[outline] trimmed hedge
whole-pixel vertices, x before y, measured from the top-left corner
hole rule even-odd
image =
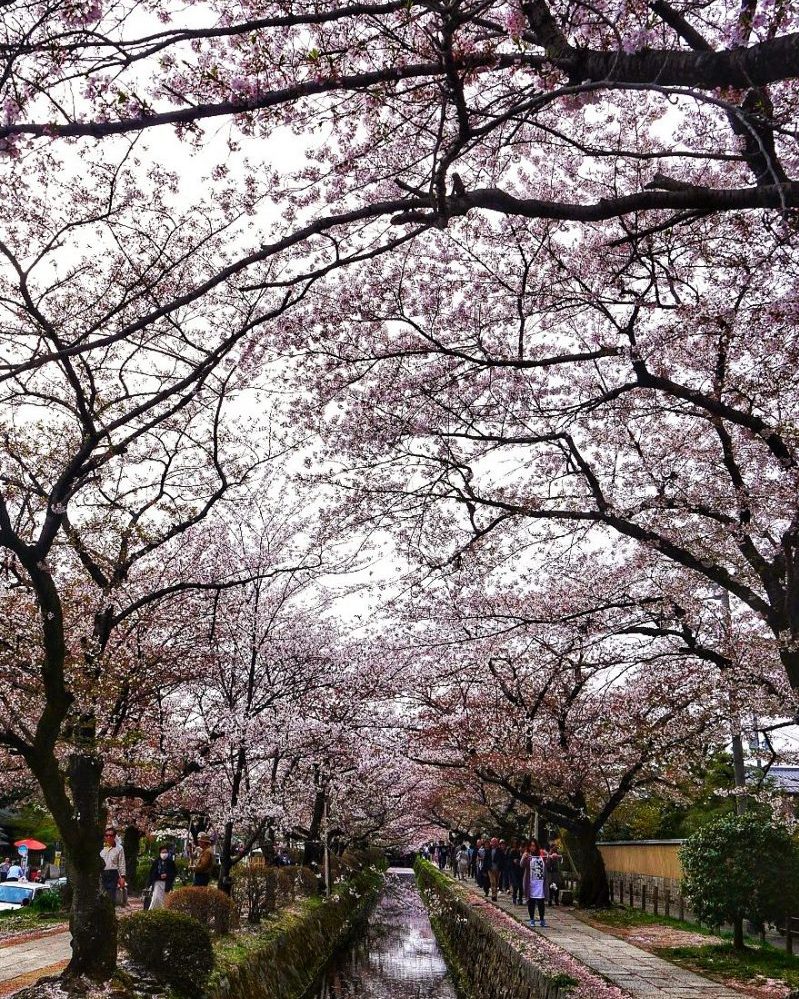
[[[337,950],[344,946],[369,912],[377,898],[383,882],[383,872],[373,868],[362,872],[351,881],[338,886],[329,900],[309,899],[304,902],[301,911],[286,911],[265,927],[262,942],[217,970],[209,983],[208,996],[212,999],[299,999],[312,986]]]
[[[576,981],[562,974],[549,975],[543,970],[524,960],[485,918],[454,892],[452,882],[430,863],[417,859],[414,869],[421,895],[427,907],[434,933],[461,994],[472,999],[506,999],[509,995],[517,999],[567,999]]]
[[[781,919],[799,894],[799,850],[789,830],[750,812],[743,815],[724,815],[703,826],[689,838],[679,852],[683,874],[682,889],[697,917],[710,925],[738,922],[739,946],[743,945],[742,920],[748,919],[758,926]]]
[[[189,886],[168,893],[165,903],[167,909],[190,916],[211,929],[218,935],[224,935],[230,932],[233,915],[233,903],[228,895],[214,887]]]
[[[185,914],[164,909],[136,913],[119,922],[120,940],[133,961],[143,967],[161,982],[191,997],[202,995],[214,964],[214,957],[211,937],[207,927]]]

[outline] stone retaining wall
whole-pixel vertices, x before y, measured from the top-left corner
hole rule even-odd
[[[552,977],[522,958],[517,950],[513,948],[485,918],[465,901],[457,897],[444,877],[423,862],[417,862],[415,869],[420,892],[428,908],[432,926],[460,992],[469,999],[565,999],[573,992],[574,980],[562,975]]]
[[[298,999],[309,990],[337,951],[347,944],[360,927],[377,899],[383,883],[383,876],[364,871],[330,898],[299,913],[286,913],[276,928],[265,925],[263,944],[247,951],[238,961],[213,974],[207,993],[208,999]]]

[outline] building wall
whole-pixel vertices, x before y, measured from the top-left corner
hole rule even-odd
[[[681,896],[680,882],[682,873],[678,852],[684,840],[604,843],[599,846],[605,864],[613,902],[664,915],[695,921],[695,917]]]

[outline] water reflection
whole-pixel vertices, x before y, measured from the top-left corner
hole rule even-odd
[[[314,994],[313,999],[427,999],[457,999],[457,994],[451,982],[442,956],[437,946],[427,914],[419,895],[411,872],[392,870],[387,874],[385,890],[370,919],[368,928],[361,940],[329,969],[325,979]]]

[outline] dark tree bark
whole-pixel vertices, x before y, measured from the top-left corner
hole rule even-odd
[[[315,795],[312,817],[304,847],[303,860],[303,865],[308,866],[313,863],[322,863],[324,850],[321,838],[322,824],[324,812],[325,796],[325,788],[318,788]]]
[[[580,881],[577,900],[580,906],[588,908],[607,908],[610,903],[607,876],[603,859],[597,845],[597,835],[595,827],[589,822],[566,832],[566,844],[580,876]]]
[[[225,823],[220,854],[220,871],[217,884],[218,889],[229,895],[232,893],[232,873],[233,862],[232,851],[233,821],[230,820]]]
[[[127,875],[127,883],[130,890],[137,892],[142,888],[138,881],[138,873],[137,869],[141,839],[143,835],[142,831],[135,826],[127,825],[124,830],[122,843],[125,856]]]
[[[100,882],[102,863],[100,856],[106,815],[100,804],[100,789],[102,762],[96,756],[75,753],[71,758],[69,765],[69,783],[74,805],[74,821],[69,831],[69,845],[70,867],[73,879],[73,899],[70,920],[73,956],[66,971],[67,975],[82,975],[102,981],[112,974],[116,966],[117,946],[116,918],[111,900],[102,890]]]

